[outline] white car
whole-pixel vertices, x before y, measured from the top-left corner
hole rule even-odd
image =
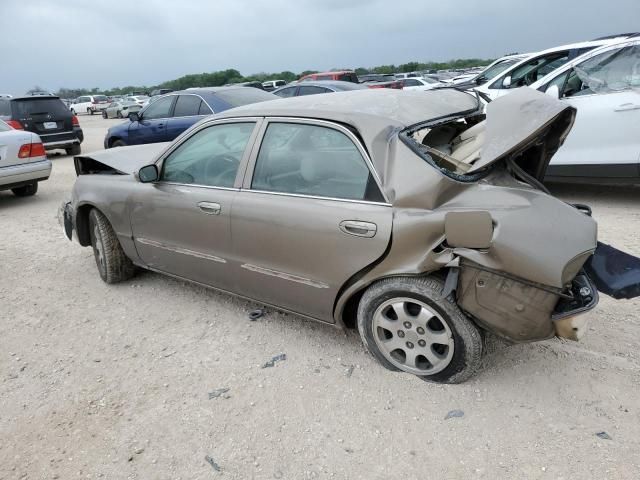
[[[68,107],[75,116],[81,113],[86,113],[92,115],[97,112],[102,112],[102,110],[106,109],[110,103],[109,99],[104,95],[88,95],[79,97]]]
[[[640,37],[601,47],[579,57],[534,83],[530,87],[547,93],[576,108],[577,114],[572,128],[564,143],[553,157],[547,172],[547,180],[578,181],[594,181],[612,183],[640,183]]]
[[[52,167],[51,161],[47,159],[44,146],[38,134],[23,130],[15,130],[0,119],[0,190],[10,190],[17,196],[21,197],[34,195],[37,191],[39,181],[47,180],[50,175]]]
[[[539,52],[513,65],[485,84],[474,89],[493,100],[518,88],[531,85],[575,58],[596,48],[615,43],[628,38],[628,36],[622,36],[560,46]]]
[[[404,90],[428,90],[444,85],[437,81],[430,78],[420,77],[412,77],[410,78],[399,79],[403,86]]]

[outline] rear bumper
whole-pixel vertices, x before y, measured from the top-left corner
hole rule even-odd
[[[49,134],[41,134],[39,135],[43,143],[46,150],[58,149],[62,149],[71,147],[75,144],[80,145],[84,138],[83,131],[79,128],[77,128],[72,131]]]
[[[22,185],[45,180],[50,176],[52,165],[51,161],[47,159],[46,160],[5,167],[0,167],[0,189],[16,188]]]

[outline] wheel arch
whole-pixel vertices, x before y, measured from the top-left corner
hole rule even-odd
[[[442,268],[434,271],[415,273],[397,273],[384,275],[371,278],[362,283],[356,282],[350,286],[345,286],[338,298],[334,312],[334,316],[338,325],[348,329],[357,329],[357,314],[358,306],[363,295],[370,286],[380,281],[391,278],[406,277],[425,277],[432,276],[443,280],[446,278],[447,268]]]

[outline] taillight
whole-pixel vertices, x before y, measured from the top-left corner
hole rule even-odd
[[[46,152],[44,147],[42,143],[33,143],[31,144],[25,144],[20,147],[18,154],[18,158],[22,159],[27,158],[46,156]]]
[[[6,123],[11,127],[14,129],[19,130],[24,130],[24,128],[22,124],[19,121],[15,120],[7,120]]]
[[[72,125],[75,126],[80,126],[79,121],[76,115],[73,115],[72,118]]]

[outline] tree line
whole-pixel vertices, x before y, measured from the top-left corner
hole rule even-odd
[[[284,80],[288,82],[292,82],[305,75],[318,72],[315,70],[308,70],[298,73],[287,71],[272,73],[261,72],[244,77],[236,68],[206,73],[189,74],[176,79],[165,81],[158,85],[131,85],[103,90],[97,87],[91,88],[61,88],[55,93],[62,98],[75,98],[82,95],[100,94],[111,95],[124,95],[133,92],[150,92],[155,89],[164,88],[179,90],[194,87],[201,87],[222,86],[227,84],[253,81]],[[359,76],[370,73],[387,74],[417,71],[433,71],[466,68],[487,65],[493,60],[472,58],[470,59],[457,59],[444,62],[410,62],[398,65],[383,65],[369,68],[359,67],[354,70]],[[39,86],[30,90],[42,90]],[[344,70],[351,70],[351,68],[344,68]],[[335,68],[331,70],[343,70]]]

